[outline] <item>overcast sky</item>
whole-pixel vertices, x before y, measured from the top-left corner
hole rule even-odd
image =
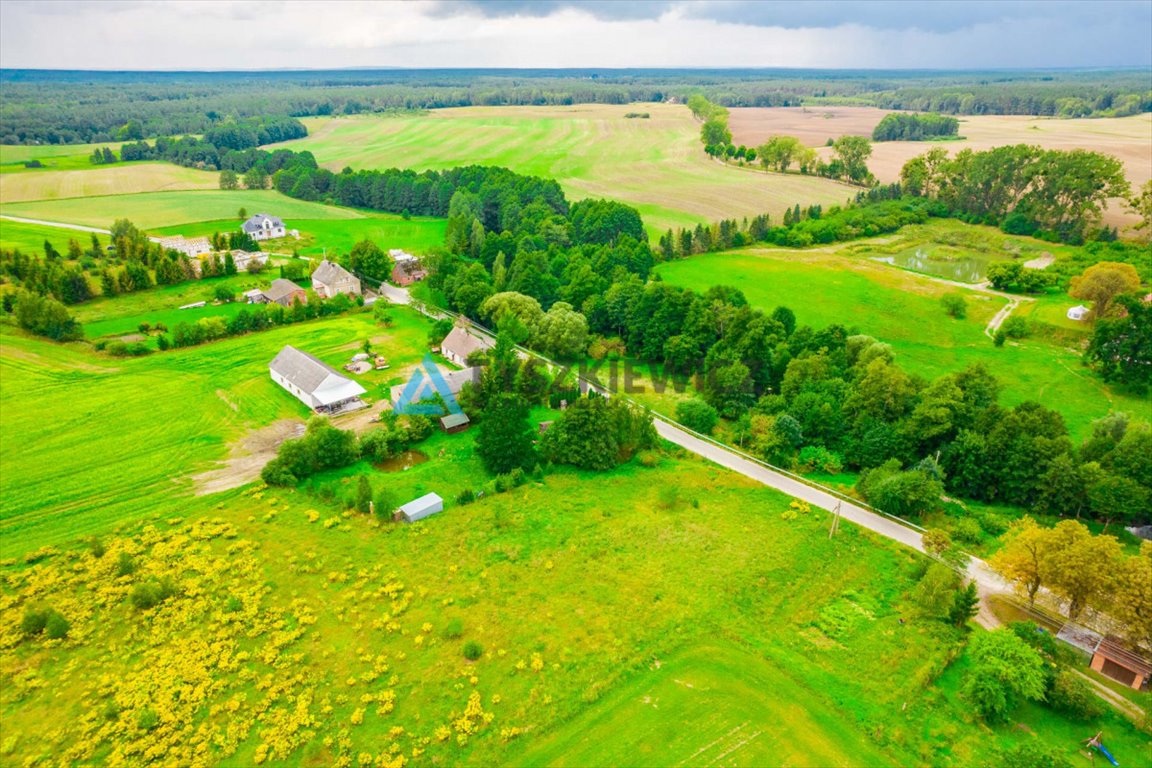
[[[0,66],[7,68],[118,69],[220,69],[390,67],[766,67],[952,68],[1152,66],[1152,0],[1116,0],[1089,2],[862,0],[857,2],[637,0],[577,2],[570,0],[491,0],[386,2],[286,0],[247,2],[223,0],[0,0]]]

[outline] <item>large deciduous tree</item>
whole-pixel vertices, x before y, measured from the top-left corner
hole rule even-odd
[[[1152,383],[1152,303],[1147,303],[1134,296],[1122,296],[1115,301],[1125,309],[1125,315],[1118,317],[1105,317],[1097,320],[1084,358],[1095,368],[1106,381],[1116,381],[1133,387],[1138,390],[1146,390]]]
[[[872,147],[869,139],[862,136],[842,136],[833,143],[833,153],[843,166],[845,175],[854,182],[862,183],[868,180],[871,175],[867,167],[867,159],[872,155]]]
[[[1070,619],[1076,620],[1086,607],[1108,593],[1121,557],[1121,547],[1113,536],[1093,536],[1086,527],[1076,521],[1067,520],[1059,523],[1052,529],[1050,545],[1046,551],[1042,564],[1051,591],[1068,601],[1068,614]]]
[[[523,398],[511,393],[503,393],[494,397],[486,407],[476,440],[475,449],[486,469],[493,474],[505,474],[517,468],[530,469],[536,464],[535,436],[529,417],[529,408]]]
[[[972,663],[962,688],[964,695],[983,718],[990,722],[1004,721],[1019,700],[1042,700],[1046,684],[1045,662],[1042,655],[1006,628],[990,632],[976,635],[971,641],[968,653]]]
[[[1113,301],[1117,296],[1137,290],[1140,285],[1140,278],[1135,268],[1127,263],[1102,261],[1088,268],[1082,274],[1071,279],[1069,294],[1075,298],[1091,302],[1093,306],[1093,317],[1097,319],[1107,317]]]

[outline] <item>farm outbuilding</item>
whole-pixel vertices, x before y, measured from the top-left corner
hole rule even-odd
[[[1106,637],[1097,645],[1091,660],[1091,668],[1125,685],[1138,690],[1152,677],[1152,661],[1139,655],[1134,651],[1124,646],[1113,637]]]
[[[345,376],[315,357],[289,345],[284,347],[269,365],[271,379],[315,411],[323,413],[337,413],[365,406],[359,397],[367,392],[361,385]]]
[[[399,516],[403,521],[411,523],[430,516],[443,510],[443,500],[437,493],[429,493],[405,504],[399,508]]]
[[[452,413],[440,418],[441,429],[448,434],[454,434],[466,430],[470,425],[470,419],[465,413]]]
[[[295,283],[287,279],[279,278],[273,280],[269,288],[263,292],[265,299],[264,303],[276,303],[286,307],[291,307],[294,302],[298,301],[302,304],[307,303],[307,294],[305,290]]]
[[[1067,318],[1074,321],[1082,321],[1089,315],[1090,311],[1088,308],[1082,305],[1078,305],[1069,309],[1066,314]]]

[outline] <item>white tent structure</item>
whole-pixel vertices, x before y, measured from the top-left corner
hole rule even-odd
[[[1089,315],[1090,311],[1088,308],[1082,305],[1078,305],[1069,309],[1066,314],[1068,319],[1076,321],[1082,321]]]
[[[364,403],[358,399],[367,392],[361,385],[345,376],[315,357],[289,345],[284,347],[269,364],[271,378],[277,383],[315,411],[329,413],[363,407]]]

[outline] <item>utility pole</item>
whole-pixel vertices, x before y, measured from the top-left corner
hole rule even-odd
[[[831,539],[838,530],[838,526],[841,514],[841,501],[838,501],[833,511],[833,519],[830,527],[829,538]]]

